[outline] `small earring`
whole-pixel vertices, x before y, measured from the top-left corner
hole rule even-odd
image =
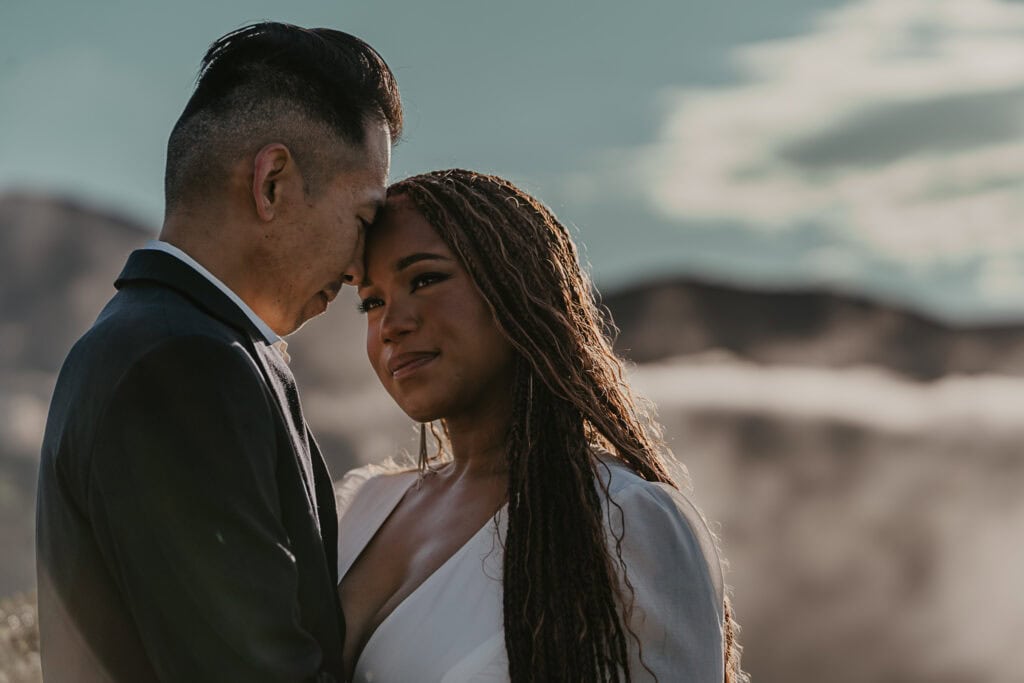
[[[424,476],[427,472],[428,468],[428,458],[426,440],[426,423],[421,423],[420,428],[420,438],[418,464],[418,469],[420,477]]]

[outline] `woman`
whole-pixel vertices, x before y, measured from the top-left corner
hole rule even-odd
[[[547,209],[506,180],[452,169],[409,178],[391,187],[385,210],[368,237],[360,307],[368,317],[367,356],[385,388],[407,414],[424,425],[439,419],[451,452],[428,462],[422,429],[420,468],[396,472],[366,467],[349,474],[340,486],[340,595],[347,622],[345,657],[356,681],[736,681],[742,677],[713,537],[668,473],[656,429],[632,397],[567,231]]]

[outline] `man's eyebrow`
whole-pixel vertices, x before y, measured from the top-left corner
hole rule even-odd
[[[403,257],[396,262],[395,271],[399,272],[412,265],[418,262],[426,260],[434,260],[451,261],[452,259],[442,255],[426,252],[419,252]]]

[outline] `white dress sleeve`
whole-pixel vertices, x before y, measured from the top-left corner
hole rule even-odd
[[[631,642],[631,673],[633,681],[653,681],[652,672],[660,683],[683,681],[690,683],[721,683],[723,679],[723,621],[722,572],[713,536],[697,510],[682,493],[666,485],[647,482],[641,480],[613,493],[612,497],[622,510],[621,518],[614,505],[609,508],[611,528],[624,530],[621,545],[627,580],[632,585],[634,601],[629,623],[639,642]],[[629,601],[629,586],[624,588],[624,599]],[[610,540],[613,555],[615,540],[613,536]]]
[[[339,582],[387,516],[404,494],[415,471],[404,470],[387,463],[383,465],[372,464],[353,469],[344,475],[340,481],[335,483],[335,495],[338,520],[338,560]]]
[[[348,471],[334,486],[337,514],[339,521],[344,518],[359,491],[368,480],[381,473],[381,468],[374,465],[365,465]]]

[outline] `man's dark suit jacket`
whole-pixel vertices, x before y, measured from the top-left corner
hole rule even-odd
[[[103,681],[255,682],[344,679],[341,661],[344,627],[337,596],[336,518],[333,489],[324,461],[304,421],[292,377],[283,361],[241,310],[212,283],[174,256],[151,249],[133,252],[116,284],[119,290],[64,362],[53,396],[43,444],[37,503],[37,562],[43,671],[48,683]]]

